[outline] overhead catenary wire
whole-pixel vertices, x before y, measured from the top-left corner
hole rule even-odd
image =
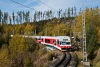
[[[22,4],[13,0],[9,0],[11,1],[22,6],[23,6],[32,10],[37,11],[37,10],[28,6]]]
[[[43,4],[49,7],[50,8],[52,8],[54,10],[59,11],[54,8],[41,1],[40,0],[36,0]]]

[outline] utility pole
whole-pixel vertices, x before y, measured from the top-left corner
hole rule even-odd
[[[86,36],[85,23],[85,13],[86,12],[82,11],[82,22],[83,34],[83,65],[91,66],[90,65],[88,61],[87,63],[87,58],[86,45]]]
[[[83,61],[87,62],[87,58],[86,53],[87,55],[86,50],[86,37],[85,24],[85,14],[83,10],[82,15],[82,22],[83,34]]]
[[[35,37],[36,35],[36,28],[35,30]]]

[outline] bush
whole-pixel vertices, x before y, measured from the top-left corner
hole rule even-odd
[[[33,67],[33,62],[31,58],[32,57],[28,57],[26,60],[25,65],[25,67]]]
[[[26,43],[28,46],[28,50],[29,52],[33,52],[35,50],[39,49],[39,45],[36,43],[35,39],[31,38],[26,38]]]
[[[95,49],[92,49],[89,54],[88,56],[89,60],[93,60],[96,56],[96,54],[94,54]]]
[[[54,52],[50,53],[47,54],[48,60],[49,61],[53,60],[53,57],[56,57],[54,53]]]

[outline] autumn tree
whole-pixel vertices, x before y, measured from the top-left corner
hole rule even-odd
[[[70,8],[68,8],[68,13],[67,11],[68,15],[68,19],[70,16]]]
[[[74,18],[76,15],[76,7],[74,5]]]
[[[15,24],[15,17],[14,10],[12,14],[13,23]],[[11,20],[11,18],[9,19]],[[10,22],[11,22],[12,21],[10,21]]]
[[[40,22],[40,18],[41,16],[40,11],[37,12],[37,17]]]
[[[34,16],[34,22],[36,22],[37,18],[37,13],[35,11]]]
[[[17,35],[13,37],[9,42],[9,48],[12,60],[17,54],[18,54],[22,53],[28,49],[28,44],[27,46],[25,38],[21,37],[20,37]]]
[[[8,12],[4,12],[4,15],[3,20],[4,20],[3,24],[7,24],[8,16]]]
[[[74,12],[73,8],[73,6],[71,9],[72,12],[71,13],[73,18],[73,10]]]
[[[92,60],[93,59],[95,58],[94,51],[98,49],[98,44],[97,31],[95,26],[94,23],[93,23],[89,24],[89,26],[86,34],[87,34],[86,38],[87,36],[86,41],[87,39],[87,50],[89,53],[88,58]]]
[[[6,67],[6,66],[10,67],[11,66],[11,62],[12,62],[10,58],[9,57],[9,52],[8,48],[6,44],[3,44],[2,48],[0,50],[0,66],[2,67]]]
[[[100,19],[99,20],[100,16],[98,12],[100,10],[97,8],[92,9],[94,8],[86,8],[85,12],[84,10],[85,16],[86,30],[87,37],[86,35],[87,39],[86,37],[87,43],[87,50],[89,54],[88,57],[91,61],[94,57],[95,59],[95,57],[94,53],[97,48],[98,50],[98,46],[99,44],[97,43],[100,43],[98,37],[99,39],[99,34],[100,34],[99,30],[100,24],[99,25]],[[81,32],[82,30],[82,12],[80,12],[79,16],[77,18],[76,30],[77,32]],[[80,35],[81,37],[82,39],[82,34]]]
[[[23,16],[22,11],[18,11],[18,14],[17,12],[20,24],[22,23],[22,16],[23,18],[22,14]]]
[[[29,20],[30,12],[28,12],[30,11],[26,12],[25,17],[25,21],[28,22],[29,22]]]
[[[61,18],[61,15],[62,9],[59,9],[58,14],[58,18]]]
[[[25,34],[29,35],[33,35],[30,33],[34,32],[33,27],[33,26],[28,23],[27,24],[24,30]]]
[[[9,21],[11,25],[12,24],[12,20],[10,15],[9,17]]]
[[[25,12],[24,11],[22,12],[23,18],[23,23],[25,20]]]

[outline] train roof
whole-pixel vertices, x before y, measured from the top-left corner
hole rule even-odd
[[[57,38],[61,41],[70,41],[70,37],[68,36],[57,36]]]
[[[61,41],[65,41],[63,40],[70,41],[70,37],[68,36],[37,36],[37,38],[48,38],[55,39],[59,39]]]

